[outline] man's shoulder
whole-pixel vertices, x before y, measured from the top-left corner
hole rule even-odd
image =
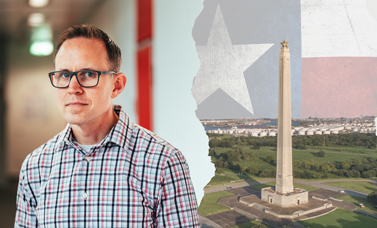
[[[134,147],[135,146],[141,146],[147,148],[149,153],[154,153],[161,154],[162,151],[165,156],[170,156],[173,154],[180,153],[180,151],[175,147],[165,140],[153,132],[137,124],[133,124],[132,134]]]
[[[53,137],[45,143],[40,146],[33,151],[25,158],[23,166],[26,165],[31,166],[38,165],[38,164],[43,157],[44,162],[50,158],[52,159],[55,148],[57,147],[59,143],[62,139],[63,135],[66,131],[64,130]]]

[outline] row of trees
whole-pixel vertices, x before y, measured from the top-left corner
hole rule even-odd
[[[334,146],[338,145],[345,146],[364,146],[370,148],[376,148],[376,139],[374,133],[363,134],[342,134],[324,135],[302,136],[296,136],[292,137],[292,147],[299,149],[304,149],[308,146]],[[237,137],[220,138],[218,134],[208,134],[212,138],[209,142],[210,148],[221,147],[231,148],[236,145],[266,146],[276,147],[277,143],[277,137],[247,137],[243,136]]]

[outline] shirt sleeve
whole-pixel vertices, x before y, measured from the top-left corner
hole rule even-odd
[[[38,226],[37,221],[35,210],[36,206],[36,202],[31,189],[30,190],[30,185],[26,177],[26,170],[27,158],[21,168],[17,195],[16,208],[17,206],[15,221],[15,228],[32,228]]]
[[[185,159],[181,153],[178,151],[172,154],[165,167],[163,173],[163,178],[160,206],[157,215],[157,227],[199,227],[199,218],[197,212],[197,204],[194,189],[191,180],[188,166]]]

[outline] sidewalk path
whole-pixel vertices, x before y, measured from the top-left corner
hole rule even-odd
[[[204,191],[205,194],[221,191],[223,191],[227,190],[231,188],[238,188],[255,185],[262,184],[275,181],[275,179],[268,179],[264,180],[251,182],[244,182],[224,184],[223,186],[219,186],[215,187],[205,188]]]
[[[342,190],[347,194],[358,197],[363,198],[367,198],[367,194],[365,193],[360,192],[332,186],[324,184],[324,183],[331,182],[369,182],[377,184],[377,179],[371,179],[373,180],[368,179],[362,180],[349,180],[345,179],[339,180],[323,180],[315,182],[312,182],[300,180],[295,179],[294,182],[319,188],[321,188],[337,192]],[[250,182],[243,182],[231,184],[225,184],[222,186],[207,188],[204,189],[205,194],[210,193],[227,190],[231,188],[238,188],[255,185],[267,183],[275,181],[275,179],[267,179],[263,180]]]

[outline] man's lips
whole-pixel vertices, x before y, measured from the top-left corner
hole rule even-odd
[[[88,105],[86,103],[80,102],[70,102],[72,103],[68,103],[64,106],[76,107],[74,106],[79,106]]]

